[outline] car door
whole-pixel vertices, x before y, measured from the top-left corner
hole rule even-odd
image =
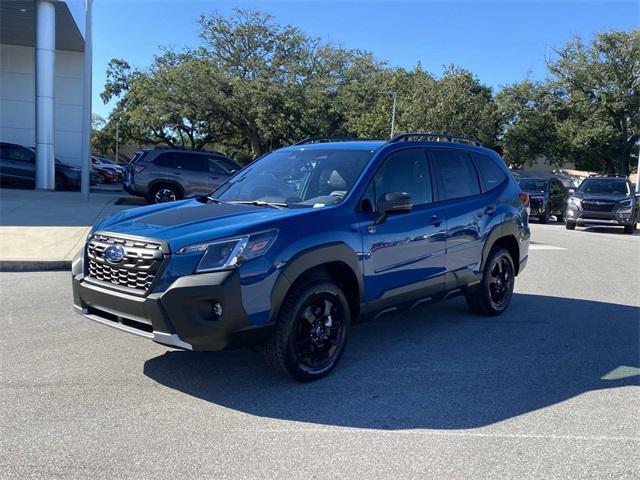
[[[1,168],[1,174],[3,182],[29,186],[35,186],[35,155],[33,151],[27,148],[17,145],[11,145],[5,144],[0,146]]]
[[[441,291],[444,287],[445,252],[446,246],[446,223],[441,209],[433,203],[433,181],[429,161],[423,148],[411,148],[393,152],[386,158],[371,181],[367,193],[361,203],[360,228],[363,241],[363,253],[362,257],[366,297],[365,301],[377,308],[382,308],[406,301],[414,301]],[[413,206],[409,213],[389,214],[384,222],[376,224],[376,200],[392,192],[409,193]]]
[[[567,192],[562,183],[562,182],[556,179],[550,179],[550,191],[551,209],[553,214],[561,213],[564,208],[564,204],[567,197]]]
[[[185,197],[207,194],[212,191],[212,182],[209,173],[209,163],[206,155],[194,153],[176,153],[176,167],[180,174],[181,184],[184,190]]]
[[[455,148],[429,148],[429,154],[432,159],[436,176],[438,197],[441,204],[445,207],[443,215],[447,225],[446,242],[446,260],[445,265],[447,273],[446,290],[472,282],[475,274],[479,271],[484,243],[483,238],[485,231],[486,217],[495,214],[495,204],[483,196],[479,177],[475,166],[466,150]]]

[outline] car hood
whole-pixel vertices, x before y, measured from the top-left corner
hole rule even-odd
[[[585,193],[577,192],[572,195],[576,198],[583,200],[596,200],[621,201],[628,197],[624,194],[607,194]]]
[[[279,210],[268,207],[259,207],[251,205],[207,204],[195,199],[181,201],[130,209],[108,217],[94,227],[93,231],[102,231],[117,234],[146,237],[166,241],[173,252],[182,247],[201,242],[250,233],[274,227],[273,223],[284,218],[304,214],[309,209],[287,209]]]

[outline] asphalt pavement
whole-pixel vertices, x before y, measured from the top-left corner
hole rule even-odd
[[[640,235],[629,236],[616,229],[565,230],[561,224],[532,225],[533,241],[528,268],[519,276],[510,310],[502,317],[486,319],[471,315],[460,298],[355,326],[344,359],[330,376],[312,384],[299,384],[270,372],[257,351],[202,353],[173,351],[151,342],[92,323],[72,313],[69,272],[0,273],[1,357],[0,478],[295,478],[564,479],[640,478],[640,334]]]

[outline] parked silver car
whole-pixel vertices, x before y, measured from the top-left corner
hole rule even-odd
[[[158,147],[150,149],[142,149],[136,152],[130,163],[126,166],[123,184],[125,190],[130,194],[146,198],[149,203],[160,203],[190,197],[207,194],[214,190],[242,167],[230,158],[219,152],[200,150],[192,150],[170,147]]]

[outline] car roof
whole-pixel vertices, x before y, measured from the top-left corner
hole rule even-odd
[[[278,150],[290,151],[299,150],[352,150],[369,151],[377,149],[386,143],[384,140],[363,140],[361,141],[351,141],[329,142],[308,143],[284,147]]]

